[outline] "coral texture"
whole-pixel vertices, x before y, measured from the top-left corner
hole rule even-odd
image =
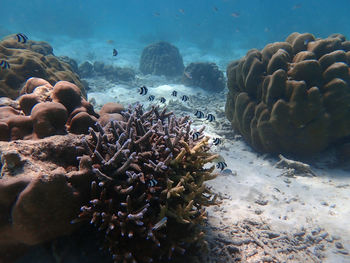
[[[350,135],[350,75],[349,71],[350,55],[350,41],[347,41],[343,35],[337,34],[332,35],[325,39],[316,39],[312,34],[306,33],[302,34],[294,33],[287,37],[286,41],[269,44],[262,50],[250,50],[245,57],[238,61],[232,62],[227,69],[228,85],[229,91],[226,103],[226,116],[231,122],[233,127],[256,149],[262,152],[289,153],[300,155],[308,155],[322,151],[331,144]]]
[[[13,142],[0,142],[1,163],[0,190],[0,262],[11,262],[15,258],[23,255],[21,251],[27,247],[44,242],[69,233],[77,229],[77,225],[69,224],[86,198],[82,193],[89,191],[89,175],[82,172],[75,171],[71,178],[69,172],[78,165],[76,158],[81,148],[81,138],[77,135],[70,134],[63,136],[53,136],[39,140],[21,140]],[[73,186],[73,182],[81,182]]]
[[[225,87],[225,81],[223,73],[219,70],[218,66],[214,63],[204,62],[198,62],[196,63],[191,63],[184,69],[185,73],[183,74],[182,81],[185,85],[192,86],[196,86],[200,87],[205,90],[212,92],[218,92],[222,91]]]
[[[179,76],[183,74],[184,66],[182,57],[179,52],[177,48],[169,43],[165,42],[158,42],[145,47],[142,53],[140,61],[140,70],[143,74],[164,75],[170,77]]]
[[[78,71],[80,76],[84,78],[86,78],[94,76],[103,76],[108,80],[115,82],[129,82],[134,80],[135,78],[135,73],[133,69],[125,67],[120,67],[111,65],[107,65],[102,62],[98,61],[95,61],[92,65],[90,62],[86,61],[79,65]]]
[[[203,222],[206,214],[203,207],[215,203],[215,199],[203,182],[217,176],[212,173],[214,166],[206,169],[202,166],[218,156],[209,153],[208,137],[204,137],[202,133],[203,128],[198,131],[201,135],[197,140],[193,141],[193,133],[187,116],[178,119],[165,109],[161,111],[156,107],[144,113],[141,104],[122,113],[125,121],[113,121],[103,128],[98,125],[98,133],[90,129],[91,137],[83,140],[87,154],[80,157],[80,167],[90,168],[95,177],[91,184],[91,198],[90,202],[81,207],[81,212],[75,222],[88,221],[99,230],[104,241],[104,246],[113,256],[114,262],[159,262],[171,260],[177,254],[184,254],[186,250],[193,248],[200,244],[204,234],[197,225]]]
[[[73,72],[70,66],[53,55],[53,49],[48,43],[29,40],[25,43],[19,43],[13,36],[9,36],[0,42],[0,57],[9,63],[10,68],[0,70],[0,96],[5,96],[14,99],[18,96],[21,84],[25,82],[28,78],[33,77],[43,78],[53,85],[60,80],[65,80],[76,84],[85,96],[85,90],[77,74]]]
[[[21,95],[16,102],[11,103],[9,100],[3,100],[4,105],[0,103],[0,140],[7,141],[21,139],[36,139],[59,134],[65,134],[68,132],[79,134],[86,133],[87,135],[89,127],[94,127],[99,115],[94,112],[93,106],[82,97],[81,91],[75,84],[65,81],[59,81],[53,86],[46,80],[39,78],[29,78],[20,92]],[[114,118],[113,114],[109,119]]]

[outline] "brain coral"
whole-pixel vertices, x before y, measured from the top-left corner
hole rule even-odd
[[[60,80],[65,80],[76,84],[82,91],[85,94],[84,88],[77,74],[73,72],[70,66],[53,55],[53,49],[48,43],[29,40],[25,43],[18,42],[12,35],[0,41],[0,54],[1,60],[5,60],[10,64],[10,68],[6,69],[0,69],[0,96],[5,96],[15,99],[19,94],[20,87],[28,78],[33,77],[43,78],[53,85]]]
[[[165,42],[158,42],[145,47],[142,53],[140,63],[140,71],[144,74],[164,75],[170,77],[179,76],[183,73],[184,67],[183,60],[177,48],[169,43]]]
[[[350,76],[349,72],[350,54],[350,43],[342,34],[334,34],[325,39],[317,39],[310,33],[293,33],[287,37],[286,42],[278,42],[266,45],[263,50],[250,50],[242,60],[232,62],[227,69],[228,85],[229,91],[226,103],[226,115],[232,124],[255,149],[264,152],[283,152],[301,155],[307,155],[320,152],[332,143],[350,135]]]

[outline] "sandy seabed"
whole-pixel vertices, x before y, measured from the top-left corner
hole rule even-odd
[[[332,150],[307,160],[312,174],[294,172],[285,167],[275,167],[279,160],[278,156],[257,154],[240,136],[235,134],[224,114],[226,91],[216,94],[209,94],[198,88],[192,88],[176,84],[166,84],[167,80],[161,77],[146,76],[137,79],[134,86],[110,83],[102,78],[89,80],[90,86],[89,99],[95,98],[97,106],[112,100],[124,104],[140,102],[146,107],[150,104],[147,99],[150,94],[155,95],[153,103],[166,106],[177,115],[190,115],[193,121],[193,129],[206,125],[205,133],[213,138],[221,138],[222,144],[212,147],[213,151],[221,155],[227,166],[217,178],[207,183],[214,193],[218,194],[220,202],[218,206],[208,207],[207,239],[209,246],[209,253],[202,260],[209,262],[350,262],[350,204],[350,169],[338,167],[334,152]],[[196,118],[193,113],[198,109],[206,114],[211,113],[216,116],[216,120],[212,122]],[[149,95],[142,96],[137,93],[137,85],[142,83],[149,87]],[[191,98],[187,103],[179,99],[184,93]],[[160,96],[168,99],[164,105],[159,102]],[[178,91],[178,97],[171,97],[172,90]]]

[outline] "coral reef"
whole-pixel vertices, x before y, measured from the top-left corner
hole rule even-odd
[[[75,84],[65,81],[59,81],[53,86],[46,80],[39,78],[29,78],[20,92],[21,95],[18,100],[11,103],[9,99],[3,100],[4,104],[0,103],[0,140],[7,141],[21,139],[36,139],[59,134],[66,134],[68,132],[79,134],[86,133],[87,135],[89,127],[94,127],[99,115],[94,112],[93,106],[82,97],[81,91]]]
[[[199,62],[195,63],[191,63],[185,68],[184,73],[182,77],[182,84],[189,86],[195,86],[200,87],[205,90],[212,92],[218,92],[222,91],[225,87],[225,81],[223,73],[219,70],[218,66],[214,63],[204,62]]]
[[[88,168],[95,177],[91,184],[91,201],[81,207],[81,212],[74,222],[88,221],[98,229],[104,241],[104,246],[113,256],[114,262],[161,262],[170,260],[177,254],[181,254],[200,245],[204,234],[198,225],[203,222],[206,214],[203,207],[215,203],[215,197],[203,183],[216,176],[213,172],[214,166],[207,168],[202,167],[218,156],[209,153],[208,138],[202,134],[204,127],[197,131],[191,130],[189,116],[178,119],[170,112],[166,112],[165,108],[160,112],[158,107],[153,107],[148,111],[144,112],[141,105],[123,112],[124,121],[113,121],[103,128],[98,125],[98,133],[90,129],[90,137],[82,139],[87,154],[80,157],[80,166],[84,172]],[[193,139],[194,131],[200,134],[198,140]]]
[[[145,47],[142,53],[140,61],[140,65],[139,69],[143,74],[164,75],[168,77],[173,77],[182,75],[184,70],[183,60],[180,54],[178,49],[174,46],[167,42],[157,42]]]
[[[80,77],[84,78],[88,77],[92,77],[93,73],[94,73],[93,70],[93,66],[90,62],[86,61],[82,63],[78,66],[78,72]]]
[[[81,138],[76,135],[69,134],[64,136],[53,136],[39,140],[20,140],[13,142],[0,142],[1,163],[0,190],[0,262],[11,262],[15,258],[23,255],[25,248],[68,234],[77,229],[77,225],[70,224],[82,203],[86,200],[83,193],[89,190],[89,175],[75,172],[72,179],[69,172],[77,166],[76,156],[80,154]],[[79,180],[80,184],[72,186],[71,179],[75,181]]]
[[[294,33],[287,37],[286,41],[269,44],[261,51],[255,49],[248,51],[245,57],[238,61],[232,62],[227,69],[228,84],[229,92],[227,98],[225,112],[233,127],[257,150],[262,152],[283,153],[290,153],[302,156],[318,153],[331,144],[350,135],[350,75],[348,66],[350,62],[350,43],[342,34],[334,34],[325,39],[316,39],[312,34],[306,33],[302,34]]]
[[[63,62],[53,55],[53,49],[48,43],[29,40],[25,43],[18,42],[12,35],[0,41],[0,57],[9,63],[10,68],[0,70],[0,96],[10,97],[10,98],[15,99],[19,94],[20,87],[28,78],[33,77],[43,78],[53,85],[60,80],[65,80],[76,84],[85,96],[85,90],[77,74],[74,73],[69,65]]]
[[[59,56],[58,59],[70,65],[70,66],[73,71],[74,72],[78,74],[78,66],[77,62],[73,59],[67,56]]]
[[[134,70],[130,68],[114,66],[110,65],[106,65],[102,62],[98,61],[95,61],[92,65],[90,62],[86,61],[79,65],[78,71],[80,76],[84,78],[90,77],[93,76],[103,76],[108,80],[115,82],[129,82],[134,80],[135,78],[135,74]]]

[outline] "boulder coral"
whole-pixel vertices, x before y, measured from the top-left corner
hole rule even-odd
[[[206,62],[198,62],[194,63],[190,63],[185,69],[182,78],[182,83],[189,86],[196,86],[210,92],[218,92],[222,91],[225,87],[225,81],[223,72],[219,70],[218,66],[214,63]]]
[[[199,226],[207,216],[204,207],[215,203],[215,197],[205,185],[204,182],[217,176],[213,172],[214,166],[206,168],[202,166],[218,157],[209,152],[208,137],[204,137],[202,132],[204,128],[197,131],[191,130],[189,116],[178,119],[171,113],[153,106],[149,111],[144,111],[140,105],[123,112],[124,121],[113,121],[103,128],[99,126],[97,133],[90,128],[90,137],[85,137],[82,142],[85,148],[85,154],[80,158],[80,167],[88,168],[95,175],[91,183],[91,200],[81,207],[81,211],[79,215],[73,222],[87,221],[96,227],[104,241],[103,247],[112,254],[114,262],[162,262],[171,260],[200,245],[204,235]],[[199,132],[199,138],[193,136],[193,132]]]
[[[268,44],[261,51],[254,49],[247,52],[246,56],[238,61],[232,62],[227,68],[228,86],[229,90],[225,108],[227,118],[231,121],[233,128],[239,132],[252,147],[261,152],[278,153],[290,153],[302,156],[318,153],[330,145],[350,135],[350,72],[349,68],[350,58],[350,43],[342,34],[334,34],[325,39],[320,39],[309,33],[293,33],[287,37],[285,42],[279,42]]]
[[[0,96],[8,97],[14,99],[18,97],[20,88],[19,88],[28,78],[32,77],[43,78],[53,85],[60,80],[65,80],[73,83],[77,85],[84,95],[86,94],[82,83],[81,83],[78,75],[72,71],[71,66],[53,55],[53,48],[47,42],[29,40],[25,43],[18,42],[12,35],[0,40],[0,57],[9,63],[10,68],[0,69]]]
[[[77,135],[69,134],[64,136],[53,136],[38,140],[20,140],[13,142],[0,141],[1,168],[0,185],[0,262],[12,262],[17,257],[23,255],[25,250],[31,246],[51,240],[60,236],[72,233],[78,226],[69,223],[74,218],[86,196],[84,198],[84,182],[73,187],[71,180],[75,181],[86,182],[85,191],[89,188],[89,174],[75,173],[72,178],[69,172],[77,166],[76,156],[80,154],[81,140]]]
[[[174,77],[183,75],[184,67],[183,60],[178,48],[167,42],[158,42],[149,45],[143,49],[140,61],[140,65],[139,70],[144,74],[163,75],[169,77]]]
[[[4,105],[0,105],[0,125],[1,129],[0,136],[0,140],[7,141],[21,139],[37,139],[69,132],[77,134],[87,134],[89,127],[95,127],[95,124],[100,116],[95,112],[92,105],[83,98],[81,91],[75,84],[65,81],[59,81],[53,86],[46,80],[39,78],[29,78],[23,87],[20,92],[21,96],[17,99],[16,103],[9,104],[9,101],[4,101]]]

